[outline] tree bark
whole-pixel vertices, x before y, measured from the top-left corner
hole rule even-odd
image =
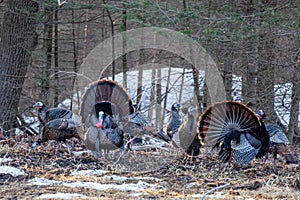
[[[8,9],[4,16],[3,24],[1,28],[0,43],[0,95],[1,95],[0,102],[0,120],[4,129],[8,130],[12,128],[15,122],[18,109],[18,105],[28,66],[31,60],[31,54],[37,44],[37,34],[35,30],[36,29],[35,14],[38,10],[38,3],[31,0],[10,0],[8,3]]]
[[[288,133],[287,135],[290,142],[293,143],[296,130],[298,130],[299,113],[300,93],[300,87],[299,76],[297,73],[299,72],[300,68],[300,51],[299,51],[296,59],[296,63],[292,80],[293,85],[292,94],[292,99],[290,113],[290,118],[288,128]]]

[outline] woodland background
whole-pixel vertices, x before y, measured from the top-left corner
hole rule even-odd
[[[255,110],[263,108],[267,114],[269,122],[280,122],[274,110],[274,103],[275,85],[289,83],[293,86],[290,103],[282,101],[279,105],[290,109],[291,116],[287,126],[289,140],[298,139],[299,134],[300,66],[300,2],[296,0],[207,0],[203,1],[195,0],[137,0],[133,1],[125,0],[116,1],[98,0],[69,0],[61,6],[54,0],[42,0],[38,1],[28,0],[8,0],[0,2],[0,121],[1,125],[10,135],[14,134],[16,127],[30,134],[29,125],[24,119],[24,115],[31,115],[31,108],[34,102],[38,100],[46,103],[49,107],[56,106],[65,99],[72,99],[70,110],[77,110],[80,103],[80,95],[76,90],[75,80],[81,64],[86,56],[96,45],[120,32],[141,27],[158,27],[167,28],[185,34],[202,45],[213,58],[216,63],[223,78],[227,99],[231,99],[234,94],[232,87],[233,75],[242,76],[242,101]],[[108,69],[106,75],[113,78],[118,72],[125,74],[129,71],[138,69],[131,67],[149,63],[165,63],[168,67],[192,69],[194,78],[195,96],[202,110],[211,104],[205,84],[201,92],[199,88],[198,71],[186,61],[178,56],[162,50],[148,49],[141,49],[127,54],[114,61]],[[160,86],[161,75],[160,70],[154,67],[152,77],[153,90],[151,100],[161,108],[160,115],[166,109],[166,105],[162,99],[168,96]],[[142,91],[143,70],[140,69],[136,96],[134,100],[139,103]],[[126,88],[129,80],[124,75],[122,85]],[[157,123],[161,120],[156,116]]]

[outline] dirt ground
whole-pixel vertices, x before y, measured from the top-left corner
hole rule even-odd
[[[210,153],[207,148],[203,148],[201,155],[192,160],[183,161],[180,154],[168,147],[143,151],[126,152],[122,157],[118,154],[108,153],[97,159],[78,142],[75,149],[70,156],[65,146],[56,151],[57,143],[53,142],[46,143],[39,147],[35,151],[31,151],[32,139],[20,138],[0,142],[0,158],[10,158],[11,160],[0,165],[15,167],[24,171],[24,175],[14,176],[0,171],[0,187],[1,199],[39,199],[43,194],[66,193],[74,193],[84,195],[80,197],[73,197],[73,199],[198,199],[300,199],[300,165],[286,165],[278,160],[274,162],[273,158],[256,160],[243,167],[239,167],[234,164],[220,164],[215,155]],[[111,189],[101,190],[94,187],[70,187],[64,184],[42,185],[29,184],[33,178],[43,178],[54,181],[60,181],[65,183],[84,182],[92,182],[102,184],[111,184],[119,186],[127,184],[137,184],[142,180],[150,186],[136,190],[127,190]],[[72,175],[71,172],[81,170],[105,170],[105,176],[112,178],[104,179],[102,175]],[[144,180],[142,177],[151,177]],[[122,177],[121,179],[112,177]]]

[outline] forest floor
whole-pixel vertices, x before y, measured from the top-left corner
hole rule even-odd
[[[90,151],[86,151],[84,147],[78,142],[75,149],[70,156],[65,146],[56,151],[57,142],[50,142],[39,146],[34,152],[29,148],[33,140],[25,138],[6,141],[0,141],[0,199],[131,199],[211,199],[300,199],[300,165],[286,165],[278,160],[274,162],[273,158],[255,160],[246,166],[240,167],[233,164],[222,164],[218,162],[215,155],[208,152],[207,148],[203,148],[201,154],[192,160],[183,161],[179,153],[166,146],[164,148],[152,149],[145,151],[128,151],[122,157],[108,154],[96,159]]]

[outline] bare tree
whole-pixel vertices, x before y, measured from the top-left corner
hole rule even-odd
[[[299,119],[299,113],[300,93],[300,79],[299,75],[300,67],[300,51],[298,51],[296,59],[294,71],[292,81],[293,86],[292,93],[292,99],[290,113],[290,118],[288,128],[288,137],[291,143],[293,143],[295,131],[299,131],[299,127],[298,123]]]
[[[8,3],[8,9],[4,16],[3,23],[1,28],[0,43],[0,95],[1,95],[0,102],[0,113],[2,125],[4,129],[8,130],[12,128],[15,122],[15,119],[18,112],[18,106],[23,85],[26,76],[27,68],[31,60],[31,54],[37,44],[37,34],[35,30],[36,28],[35,15],[38,10],[38,6],[37,2],[30,0],[18,1],[20,0],[10,0]]]

